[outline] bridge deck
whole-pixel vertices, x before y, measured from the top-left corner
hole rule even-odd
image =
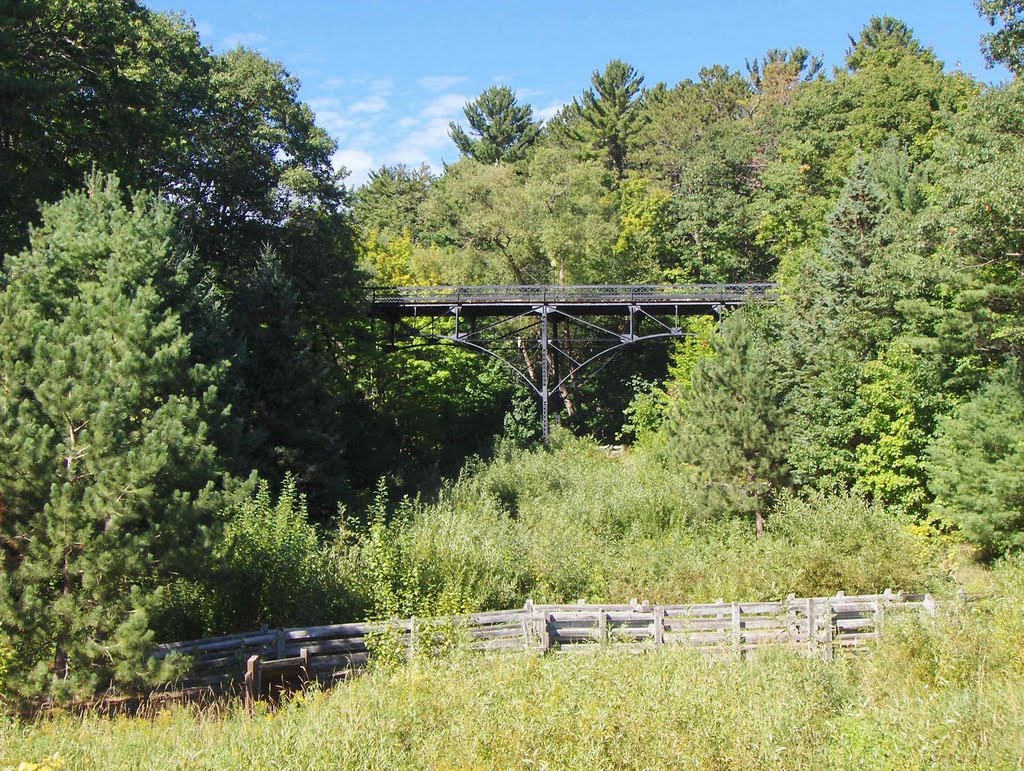
[[[719,306],[733,306],[752,301],[770,301],[777,284],[751,283],[743,284],[637,285],[502,285],[486,286],[380,287],[373,289],[370,297],[372,314],[378,316],[441,316],[459,307],[461,315],[494,316],[522,313],[539,306],[549,306],[582,315],[616,315],[628,312],[631,306],[649,313],[684,315],[711,313]]]

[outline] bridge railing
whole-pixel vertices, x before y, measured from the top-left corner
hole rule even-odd
[[[636,285],[518,285],[374,287],[371,291],[371,302],[375,305],[446,305],[469,304],[548,304],[552,303],[601,304],[643,303],[678,304],[712,302],[731,303],[766,299],[778,285],[773,283],[743,283],[736,284]]]

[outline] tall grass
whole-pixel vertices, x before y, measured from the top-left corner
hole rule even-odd
[[[172,585],[160,637],[195,636],[251,629],[263,623],[273,626],[341,622],[367,617],[416,616],[521,606],[528,597],[540,602],[587,600],[620,602],[635,597],[663,603],[773,599],[796,595],[941,589],[946,580],[939,552],[921,528],[854,495],[819,495],[804,499],[782,494],[769,515],[766,536],[756,540],[753,523],[695,507],[694,481],[662,461],[657,453],[640,450],[612,456],[593,441],[557,433],[550,448],[502,451],[490,464],[474,463],[434,501],[389,501],[384,486],[365,516],[347,518],[335,532],[318,534],[305,520],[303,499],[290,484],[275,502],[265,486],[230,512],[223,540],[204,581]]]
[[[29,724],[10,720],[0,724],[0,766],[43,761],[58,753],[68,768],[781,768],[1018,768],[1024,741],[1024,663],[1019,644],[1024,623],[1024,563],[1006,563],[991,574],[991,599],[968,605],[951,604],[931,620],[915,615],[891,621],[881,644],[866,653],[827,663],[777,649],[747,660],[709,659],[690,649],[663,649],[639,655],[607,650],[588,655],[462,654],[374,671],[332,691],[301,696],[276,713],[262,710],[251,716],[235,706],[199,712],[177,707],[151,719],[57,718]]]
[[[593,442],[561,436],[551,448],[507,453],[486,466],[471,468],[433,504],[407,503],[403,515],[375,534],[375,541],[399,544],[403,557],[393,581],[407,586],[413,572],[420,592],[426,595],[444,590],[474,609],[519,606],[527,596],[539,601],[616,601],[638,596],[658,602],[776,599],[791,593],[806,596],[846,592],[875,592],[885,588],[912,590],[941,588],[945,576],[931,542],[910,522],[852,495],[812,496],[804,501],[784,494],[775,504],[764,539],[756,540],[752,523],[693,508],[692,482],[644,451],[611,457]],[[344,560],[354,584],[375,571],[364,553],[370,541],[355,542]]]

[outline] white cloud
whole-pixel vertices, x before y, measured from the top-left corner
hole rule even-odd
[[[242,32],[229,35],[221,41],[221,46],[226,49],[232,49],[241,46],[249,48],[254,48],[267,41],[266,36],[261,33],[251,32]]]
[[[461,116],[464,105],[471,99],[463,95],[459,94],[446,94],[436,98],[421,110],[420,115],[425,118],[451,118]]]
[[[354,125],[354,121],[346,117],[341,110],[339,99],[332,97],[322,97],[308,100],[307,104],[315,112],[317,124],[326,130],[333,136],[337,138],[342,136]]]
[[[195,25],[196,26],[196,30],[201,40],[206,44],[212,37],[215,29],[211,23],[204,21],[197,21]]]
[[[561,110],[565,107],[567,103],[560,102],[556,102],[543,107],[539,108],[534,111],[535,117],[539,120],[546,121],[552,118]]]
[[[352,148],[338,150],[332,157],[332,163],[335,170],[345,167],[349,172],[348,183],[353,186],[362,185],[367,179],[370,171],[374,170],[378,165],[372,155],[366,151]]]
[[[349,107],[350,112],[355,113],[375,113],[384,111],[388,109],[388,101],[383,95],[373,95],[363,100],[356,102]]]
[[[544,95],[545,91],[539,89],[527,88],[518,88],[514,89],[517,99],[524,100]]]
[[[388,155],[390,161],[415,166],[425,162],[429,164],[439,150],[447,146],[450,142],[448,121],[443,118],[434,118],[427,121],[417,129],[403,137]]]
[[[406,116],[398,119],[395,123],[396,126],[402,128],[409,128],[413,126],[418,125],[419,121],[418,119],[410,116]]]
[[[418,78],[417,83],[422,87],[431,91],[445,91],[455,86],[464,82],[467,78],[464,76],[426,76]]]

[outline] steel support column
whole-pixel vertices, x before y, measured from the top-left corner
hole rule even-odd
[[[549,442],[549,357],[548,322],[548,305],[540,305],[540,345],[541,367],[541,385],[540,389],[541,407],[542,437],[545,444]]]
[[[775,285],[767,284],[712,285],[396,287],[375,289],[369,296],[372,333],[376,339],[378,315],[382,319],[388,336],[385,350],[395,350],[399,341],[399,328],[410,347],[441,342],[453,343],[490,356],[503,364],[540,398],[542,436],[546,443],[550,437],[550,400],[575,373],[586,368],[592,376],[620,349],[641,341],[685,337],[680,315],[713,315],[721,325],[725,312],[746,302],[772,302]],[[560,347],[558,335],[551,341],[551,320],[579,330],[570,347]],[[558,356],[567,362],[567,374],[551,373]],[[535,355],[540,356],[540,372],[534,368]],[[609,324],[608,317],[621,320]]]

